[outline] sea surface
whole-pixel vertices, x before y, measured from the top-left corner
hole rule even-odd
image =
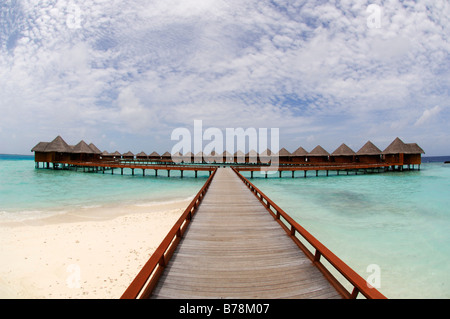
[[[298,222],[364,278],[377,285],[379,290],[389,298],[450,298],[450,164],[443,164],[449,157],[424,158],[420,170],[360,175],[344,175],[336,176],[332,171],[328,177],[321,174],[317,177],[311,171],[306,179],[300,171],[294,179],[288,173],[281,179],[274,176],[268,178],[256,177],[250,180]],[[113,176],[109,170],[105,174],[57,170],[35,169],[33,156],[0,155],[0,221],[21,221],[65,213],[69,210],[112,205],[152,205],[156,203],[177,201],[192,198],[200,189],[208,177],[208,173],[199,173],[199,178],[195,178],[192,172],[185,172],[183,179],[177,171],[172,171],[170,179],[164,170],[155,177],[152,170],[147,170],[145,178],[140,170],[136,170],[134,176],[125,168],[123,177],[117,169]]]
[[[198,172],[198,178],[194,178],[194,172],[185,172],[182,179],[179,171],[172,171],[169,179],[166,171],[160,170],[156,178],[153,170],[146,170],[146,176],[142,176],[142,170],[135,170],[135,176],[132,175],[131,169],[124,169],[124,175],[120,175],[120,170],[115,169],[113,175],[107,170],[105,174],[93,172],[83,172],[81,168],[76,171],[71,170],[35,169],[34,157],[15,155],[0,155],[0,221],[23,221],[29,219],[35,219],[59,214],[63,214],[69,210],[107,207],[121,205],[125,207],[131,205],[143,206],[185,200],[194,197],[208,178],[208,172]]]

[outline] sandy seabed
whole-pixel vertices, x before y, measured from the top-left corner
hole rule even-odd
[[[70,299],[115,299],[119,298],[158,246],[189,204],[189,199],[175,202],[136,206],[89,208],[73,212],[69,212],[48,218],[21,222],[0,222],[0,298],[6,299],[11,298],[42,299],[53,298]]]

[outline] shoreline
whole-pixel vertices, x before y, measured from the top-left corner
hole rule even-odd
[[[92,207],[40,219],[12,222],[0,222],[0,260],[0,298],[5,299],[23,298],[28,299],[118,299],[134,278],[190,203],[191,199],[180,199],[179,201],[156,203],[149,205],[133,205],[113,207]]]

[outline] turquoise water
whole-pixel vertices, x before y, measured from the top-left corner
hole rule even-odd
[[[320,176],[310,173],[311,177],[303,178],[303,174],[298,173],[299,178],[255,178],[251,181],[291,216],[363,277],[367,280],[374,271],[367,266],[375,264],[379,267],[379,290],[389,298],[450,298],[449,274],[450,268],[450,165],[441,163],[422,163],[421,171],[395,172],[361,175]]]
[[[35,169],[33,157],[11,156],[1,155],[0,160],[0,220],[20,220],[43,217],[64,212],[68,209],[99,207],[113,205],[150,205],[154,203],[177,201],[192,198],[200,189],[208,178],[208,173],[199,173],[197,178],[190,172],[185,172],[184,178],[180,178],[180,171],[172,171],[169,179],[166,171],[159,171],[156,178],[153,170],[146,170],[146,177],[142,176],[142,170],[135,170],[135,175],[131,176],[131,170],[125,168],[123,177],[120,174],[120,170],[116,169],[113,176],[109,170],[104,173],[89,173],[59,170]]]

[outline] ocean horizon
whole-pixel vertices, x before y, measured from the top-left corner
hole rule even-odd
[[[424,157],[420,170],[357,175],[291,177],[255,177],[251,181],[292,217],[364,278],[369,277],[368,266],[375,265],[379,266],[381,282],[379,290],[389,298],[450,298],[449,280],[450,238],[448,231],[450,224],[450,200],[448,196],[450,189],[450,165],[442,162],[450,160],[450,156],[434,157]],[[25,221],[63,214],[68,211],[85,210],[96,207],[137,205],[143,207],[157,203],[186,200],[193,197],[203,185],[208,176],[208,172],[199,173],[199,177],[195,178],[193,172],[185,172],[183,179],[174,170],[169,177],[161,173],[157,178],[152,173],[131,175],[131,170],[124,169],[124,175],[107,173],[93,173],[59,170],[35,169],[33,156],[0,154],[0,222]]]

